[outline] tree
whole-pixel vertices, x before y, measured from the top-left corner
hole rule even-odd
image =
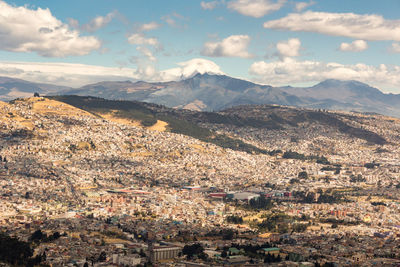
[[[103,251],[102,251],[99,256],[98,259],[98,261],[102,262],[106,261],[107,257],[106,253]]]
[[[300,223],[296,223],[292,225],[292,228],[293,232],[304,232],[307,228],[307,224]]]
[[[222,233],[222,238],[225,240],[232,240],[234,236],[234,231],[231,229],[226,229],[228,230],[224,230]]]
[[[35,241],[39,242],[43,239],[44,235],[40,229],[38,230],[37,230],[31,235],[30,240],[34,242],[37,242]]]
[[[34,97],[40,97],[39,93],[37,92],[35,92],[34,95]]]
[[[353,182],[364,182],[367,180],[360,174],[356,175],[358,176],[352,175],[350,177],[350,181]]]
[[[273,262],[274,258],[273,257],[269,252],[264,258],[264,263],[269,263]]]
[[[278,232],[282,234],[285,233],[289,232],[288,231],[288,224],[286,223],[281,223],[279,224],[278,225]]]
[[[221,257],[226,258],[228,256],[227,251],[224,250],[221,254]]]
[[[290,181],[290,185],[291,184],[299,183],[300,181],[300,180],[296,178],[292,178]]]
[[[194,255],[201,255],[199,254],[204,253],[204,249],[201,244],[197,243],[196,243],[192,245],[185,245],[183,249],[182,250],[182,254],[187,256],[188,259],[192,259]]]
[[[33,263],[39,263],[43,256],[38,256],[32,259],[33,251],[28,242],[24,242],[17,239],[18,238],[11,237],[3,233],[0,233],[0,261],[8,263],[12,266],[33,266]]]
[[[365,163],[364,166],[365,167],[369,169],[372,169],[376,166],[380,167],[378,166],[381,164],[375,163]]]
[[[300,172],[298,174],[298,178],[301,179],[308,179],[308,173],[305,171]]]
[[[227,218],[227,222],[235,224],[242,224],[243,222],[243,218],[240,216],[234,215],[229,216]]]
[[[54,232],[52,236],[55,241],[57,239],[60,238],[61,235],[60,234],[57,230],[56,232]]]
[[[258,198],[254,198],[250,199],[249,204],[250,207],[254,209],[265,209],[267,210],[271,208],[272,207],[272,203],[270,199],[266,199],[265,195],[263,194],[261,194]]]

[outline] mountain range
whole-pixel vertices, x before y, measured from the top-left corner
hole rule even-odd
[[[273,104],[321,109],[352,111],[362,112],[377,113],[391,116],[400,117],[400,95],[394,94],[385,94],[378,89],[357,81],[326,80],[311,87],[274,87],[266,85],[262,85],[224,75],[206,74],[197,74],[184,80],[167,82],[121,81],[117,82],[105,81],[76,88],[71,88],[48,84],[40,84],[12,78],[0,77],[0,100],[8,101],[18,97],[25,97],[36,92],[49,95],[73,95],[101,97],[107,99],[119,99],[140,101],[164,105],[168,107],[201,111],[218,111],[239,105],[258,104]]]

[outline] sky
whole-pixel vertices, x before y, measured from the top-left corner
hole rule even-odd
[[[184,79],[196,73],[224,74],[258,83],[276,86],[310,86],[327,79],[357,80],[378,88],[385,92],[400,93],[400,0],[354,0],[350,1],[326,0],[297,1],[285,0],[157,0],[91,0],[50,1],[46,0],[25,1],[19,0],[0,0],[0,76],[20,78],[30,81],[77,87],[87,84],[107,80],[123,80],[166,81]]]

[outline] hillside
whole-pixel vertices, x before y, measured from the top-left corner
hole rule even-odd
[[[263,135],[274,132],[284,135],[290,132],[293,140],[302,140],[304,133],[304,129],[318,127],[312,131],[312,136],[319,136],[328,131],[333,133],[331,137],[339,141],[342,136],[352,139],[357,139],[373,145],[383,145],[387,143],[386,139],[374,131],[370,130],[363,117],[356,114],[347,114],[305,109],[290,108],[270,105],[256,106],[252,105],[236,107],[219,112],[200,112],[168,108],[163,106],[141,102],[131,101],[115,101],[98,98],[73,96],[57,96],[52,98],[69,104],[92,113],[99,115],[112,112],[114,117],[138,122],[143,126],[152,126],[158,121],[165,122],[167,131],[186,135],[227,148],[254,153],[273,153],[284,148],[289,149],[287,145],[280,147],[268,145],[274,140],[265,139],[261,142],[255,143],[253,139],[247,132],[252,131],[261,131]],[[309,151],[309,153],[316,153],[319,151]]]
[[[161,125],[168,131],[193,137],[202,141],[218,145],[224,148],[229,148],[240,151],[245,151],[251,153],[261,153],[265,154],[269,152],[246,143],[238,139],[232,138],[226,135],[216,133],[189,120],[184,119],[171,113],[172,109],[161,106],[134,101],[108,100],[100,98],[72,96],[55,96],[47,98],[63,102],[101,117],[121,122],[128,120],[129,124],[135,122],[139,125],[146,127],[153,128]]]

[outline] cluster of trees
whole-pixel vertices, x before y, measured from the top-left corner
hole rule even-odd
[[[212,237],[220,237],[224,240],[232,240],[234,236],[238,234],[238,231],[235,231],[231,229],[222,229],[219,231],[215,230],[211,230],[211,231],[205,234],[205,236]]]
[[[293,195],[296,199],[297,198],[300,203],[330,203],[328,204],[338,203],[342,202],[346,200],[343,195],[333,192],[320,192],[319,195],[315,195],[317,194],[313,192],[295,191],[294,190]]]
[[[306,231],[308,225],[304,223],[295,223],[291,225],[291,228],[293,232],[296,232],[301,233]]]
[[[272,189],[275,189],[276,187],[276,185],[269,182],[268,181],[265,185],[265,187]]]
[[[293,159],[306,160],[306,156],[303,154],[296,152],[289,150],[291,151],[288,151],[284,152],[283,156],[282,157],[286,159]]]
[[[300,180],[296,178],[292,178],[291,180],[290,178],[290,184],[300,183]]]
[[[204,249],[201,244],[197,243],[196,243],[192,245],[185,245],[183,249],[182,250],[182,254],[186,256],[188,260],[193,259],[196,255],[197,257],[197,258],[205,260],[209,257],[208,256],[205,252],[204,254]]]
[[[51,242],[61,237],[62,235],[58,232],[57,231],[50,235],[48,235],[45,233],[43,233],[40,229],[38,230],[37,230],[30,236],[29,241],[36,243],[45,242]],[[66,236],[66,233],[64,233],[63,236]]]
[[[280,254],[276,255],[273,255],[269,253],[265,254],[262,251],[260,254],[260,250],[264,248],[269,248],[273,247],[268,243],[265,243],[261,245],[253,245],[249,244],[243,245],[233,243],[230,248],[237,248],[240,252],[240,253],[253,259],[255,258],[263,260],[265,264],[266,263],[280,262],[283,260]],[[222,253],[221,252],[221,257],[225,258],[229,256],[230,256],[229,249],[229,247],[224,247]],[[289,260],[294,261],[288,257],[290,256],[287,256],[285,260]],[[254,262],[250,259],[250,263]]]
[[[307,160],[315,160],[317,163],[322,164],[326,164],[326,165],[330,164],[326,157],[317,155],[310,155],[306,156],[306,155],[293,151],[290,150],[285,152],[284,153],[282,157],[286,159],[290,159]]]
[[[271,200],[266,198],[264,194],[261,194],[258,198],[254,198],[249,201],[248,206],[252,209],[257,209],[268,210],[272,208],[273,206],[272,202]]]
[[[108,231],[103,231],[102,234],[104,234],[106,236],[113,238],[117,238],[126,240],[127,238],[125,234],[121,232],[112,231],[106,230]]]
[[[338,224],[339,225],[346,225],[350,226],[357,225],[361,224],[361,221],[357,220],[358,221],[346,221],[342,219],[327,218],[323,218],[319,220],[321,221],[319,222],[324,223],[330,223],[332,224],[332,228],[336,228]]]
[[[235,215],[230,215],[232,216],[228,216],[226,219],[228,223],[238,224],[242,224],[243,222],[243,218],[240,216]]]
[[[376,167],[378,167],[381,165],[378,163],[365,163],[364,166],[365,167],[369,169],[372,169]]]
[[[330,204],[334,203],[338,203],[344,201],[343,196],[338,194],[328,194],[322,193],[318,198],[317,202],[320,203],[330,203]]]
[[[315,193],[311,192],[297,191],[292,191],[293,197],[297,198],[300,203],[314,203],[315,201]]]
[[[9,135],[9,137],[14,138],[32,138],[34,136],[33,131],[25,129],[19,129],[12,131]]]
[[[282,261],[282,259],[280,255],[278,254],[277,256],[273,255],[272,255],[268,253],[264,258],[264,263],[280,262]]]
[[[239,250],[241,255],[242,254],[251,258],[265,259],[263,260],[265,261],[266,256],[269,259],[265,262],[273,262],[269,256],[268,255],[264,255],[264,253],[259,253],[260,250],[264,248],[268,248],[272,247],[269,243],[265,243],[261,245],[243,244],[232,243],[230,247],[226,246],[222,249],[221,257],[225,258],[229,256],[230,256],[229,248],[235,248]]]
[[[14,237],[11,237],[4,233],[0,233],[0,262],[4,262],[13,266],[38,266],[41,262],[46,260],[46,254],[44,253],[33,258],[33,250],[31,247],[31,243],[21,241]]]
[[[275,214],[268,215],[261,223],[257,224],[257,228],[261,231],[265,231],[274,232],[276,231],[280,233],[297,232],[304,232],[307,228],[307,224],[299,223],[295,223],[295,219],[283,213],[273,213]]]
[[[359,173],[356,177],[356,175],[352,175],[350,176],[350,180],[352,183],[361,182],[366,182],[366,179],[360,174]]]
[[[105,262],[107,260],[107,256],[106,252],[102,251],[101,250],[100,254],[94,254],[86,259],[86,260],[91,262],[91,266],[92,266],[97,262]],[[89,263],[87,262],[85,262],[83,266],[84,267],[89,267]]]
[[[306,171],[302,171],[298,173],[298,178],[301,179],[308,179],[308,173]]]
[[[340,174],[341,169],[341,165],[335,165],[333,166],[325,166],[321,168],[321,171],[334,171],[334,174]]]
[[[322,156],[313,155],[308,157],[312,160],[313,159],[317,160],[316,161],[316,163],[320,164],[329,165],[330,163],[326,157]]]
[[[378,202],[371,202],[371,205],[376,206],[383,205],[381,206],[386,206],[388,205],[384,202],[380,201]]]
[[[284,153],[283,152],[282,150],[278,149],[277,150],[273,150],[268,152],[269,155],[274,156],[280,154]]]

